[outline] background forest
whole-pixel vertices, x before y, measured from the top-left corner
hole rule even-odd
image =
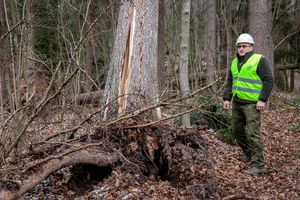
[[[130,0],[0,0],[0,151],[3,167],[7,163],[7,159],[16,157],[30,150],[33,144],[59,137],[61,142],[72,139],[83,132],[91,132],[91,127],[97,125],[112,125],[129,115],[134,118],[138,114],[147,113],[142,117],[134,120],[141,120],[144,124],[163,121],[175,125],[198,126],[208,126],[213,129],[219,129],[228,142],[234,143],[234,139],[221,131],[227,131],[230,123],[229,114],[222,111],[220,105],[227,70],[236,52],[235,43],[237,36],[242,33],[250,33],[255,41],[255,50],[268,58],[276,83],[275,91],[296,93],[300,92],[300,0],[156,0],[150,1]],[[57,125],[48,135],[53,124]]]
[[[63,88],[60,100],[62,104],[65,98],[74,97],[82,93],[94,91],[102,91],[104,88],[113,50],[119,48],[118,43],[114,46],[114,40],[117,34],[118,14],[122,1],[72,1],[58,0],[36,1],[32,0],[20,1],[7,1],[1,0],[1,92],[1,107],[6,111],[8,106],[11,113],[18,109],[36,93],[43,94],[36,87],[42,84],[48,85],[53,78],[53,89],[60,88],[66,78],[78,68],[69,84]],[[235,54],[235,41],[237,36],[244,32],[249,32],[255,39],[257,52],[263,53],[269,59],[274,72],[278,88],[284,91],[298,91],[300,86],[298,82],[299,70],[299,1],[287,1],[283,0],[263,1],[230,0],[226,1],[200,1],[190,1],[187,7],[190,14],[188,28],[188,39],[183,42],[188,42],[188,58],[188,81],[190,89],[194,90],[211,82],[218,77],[224,78],[226,70]],[[187,25],[181,22],[184,18],[182,1],[160,0],[159,15],[151,19],[159,24],[157,29],[157,61],[159,90],[165,92],[169,95],[178,94],[180,87],[180,69],[182,55],[180,50],[182,39],[186,34],[183,27]]]

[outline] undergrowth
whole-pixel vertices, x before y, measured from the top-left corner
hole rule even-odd
[[[224,111],[220,102],[217,98],[212,98],[207,95],[203,95],[205,96],[198,96],[197,101],[200,104],[209,100],[208,104],[203,107],[205,108],[199,111],[191,113],[191,123],[195,125],[202,125],[204,124],[217,133],[218,137],[222,140],[230,144],[236,144],[236,142],[231,132],[231,116],[230,112],[226,111]]]

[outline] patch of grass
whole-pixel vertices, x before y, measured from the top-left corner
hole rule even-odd
[[[292,93],[283,93],[275,92],[270,98],[268,102],[269,108],[269,109],[273,109],[275,110],[279,109],[281,112],[286,113],[293,112],[295,109],[295,107],[298,111],[300,108],[300,95]]]
[[[283,103],[293,106],[300,106],[300,95],[299,97],[287,99],[287,98],[282,100]]]

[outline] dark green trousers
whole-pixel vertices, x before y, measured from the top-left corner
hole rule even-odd
[[[263,143],[260,129],[261,127],[261,112],[256,109],[256,104],[243,104],[233,103],[232,116],[232,132],[242,150],[247,157],[251,158],[251,166],[262,167],[266,164],[265,163],[263,153]]]

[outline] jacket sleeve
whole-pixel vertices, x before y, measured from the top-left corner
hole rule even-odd
[[[226,101],[231,101],[232,97],[232,74],[230,68],[228,68],[228,76],[227,81],[223,95],[223,100]]]
[[[262,81],[263,85],[263,86],[259,99],[260,101],[267,102],[267,101],[271,94],[274,83],[273,76],[269,66],[269,63],[266,58],[263,57],[260,61],[257,71],[257,73],[260,77]]]

